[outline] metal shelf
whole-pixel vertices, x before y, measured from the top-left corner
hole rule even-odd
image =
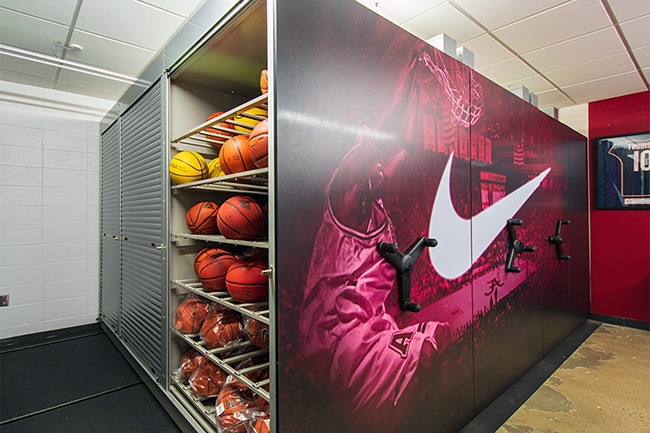
[[[185,334],[172,327],[172,332],[190,346],[207,358],[226,372],[240,381],[244,384],[252,391],[267,401],[270,401],[269,391],[263,387],[269,387],[270,381],[268,378],[258,382],[254,382],[245,375],[252,372],[269,368],[269,362],[265,362],[247,367],[239,371],[231,365],[249,358],[268,354],[268,350],[257,350],[249,352],[241,353],[231,356],[227,355],[234,349],[242,349],[253,345],[247,341],[240,344],[226,348],[208,349],[201,341],[197,334]],[[221,359],[220,355],[227,356]]]
[[[262,108],[268,111],[268,94],[263,94],[220,115],[201,124],[182,134],[171,141],[173,147],[180,150],[186,148],[182,145],[193,147],[204,147],[207,149],[213,149],[215,145],[219,146],[225,142],[230,136],[210,132],[205,130],[209,128],[216,129],[235,135],[249,135],[253,128],[252,126],[246,123],[238,122],[235,117],[240,116],[259,121],[263,120],[267,117],[265,117],[245,112],[253,108]],[[225,126],[219,127],[215,126],[218,122]],[[235,129],[235,126],[245,129],[245,131]]]
[[[187,233],[173,233],[170,235],[173,242],[175,238],[176,239],[188,239],[207,242],[213,242],[225,244],[254,247],[268,249],[269,245],[268,241],[253,241],[229,239],[221,235],[202,235]]]
[[[200,180],[172,186],[172,192],[177,192],[188,189],[221,192],[232,192],[252,194],[268,194],[268,167],[218,177]]]
[[[242,314],[257,320],[267,325],[270,323],[269,316],[268,301],[249,303],[240,303],[234,300],[227,291],[209,292],[205,291],[203,287],[199,281],[195,279],[186,279],[182,280],[171,280],[171,284],[173,288],[180,289],[194,293],[202,297],[219,304],[225,306]]]

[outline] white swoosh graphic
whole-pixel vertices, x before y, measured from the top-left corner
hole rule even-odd
[[[452,206],[450,186],[450,174],[453,157],[453,152],[449,158],[441,178],[432,209],[429,230],[429,236],[438,240],[438,246],[434,248],[429,248],[430,259],[437,272],[446,279],[453,279],[462,275],[470,269],[472,265],[483,253],[507,224],[507,220],[513,217],[539,186],[551,169],[547,168],[536,177],[501,199],[493,205],[468,219],[460,217]]]

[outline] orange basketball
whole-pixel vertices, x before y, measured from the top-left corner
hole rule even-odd
[[[263,69],[260,74],[260,89],[263,95],[264,94],[268,93],[268,71],[267,69]]]
[[[223,128],[230,129],[232,128],[225,122],[218,122],[215,124],[205,129],[206,134],[205,134],[207,138],[213,141],[212,145],[218,148],[221,147],[221,143],[226,140],[233,135],[231,131],[221,129]],[[207,120],[211,120],[223,114],[223,111],[217,111],[208,116]],[[213,134],[219,135],[217,136],[211,134]]]
[[[268,166],[268,119],[265,119],[255,126],[250,135],[248,143],[250,157],[257,168],[263,168]]]
[[[198,270],[202,261],[211,254],[221,251],[224,251],[217,248],[211,247],[207,247],[202,249],[196,254],[194,261],[194,270],[197,275],[198,275]]]
[[[207,358],[198,352],[194,349],[190,349],[182,356],[180,366],[178,372],[178,376],[180,380],[184,383],[188,383],[189,379],[193,373],[202,363],[207,361]]]
[[[216,203],[209,201],[203,201],[195,204],[186,212],[186,224],[190,231],[195,234],[214,234],[218,233],[218,226],[216,220],[219,207]]]
[[[256,302],[266,299],[268,295],[268,276],[260,273],[268,267],[266,263],[261,261],[246,262],[242,260],[238,260],[231,265],[226,275],[225,283],[227,291],[236,301],[243,302]]]
[[[219,249],[218,251],[212,253],[202,260],[197,275],[205,290],[209,292],[222,291],[226,289],[225,284],[225,277],[229,268],[236,260],[235,256],[224,250]]]
[[[248,340],[259,349],[268,349],[269,345],[269,326],[257,320],[247,316],[243,318],[244,333]]]
[[[209,361],[201,364],[192,375],[189,380],[190,387],[196,396],[203,397],[218,396],[227,377],[227,373],[215,364]]]
[[[255,239],[262,234],[264,226],[264,219],[262,209],[256,201],[247,196],[233,196],[227,200],[221,205],[220,210],[217,215],[217,224],[220,231],[223,236],[229,239],[244,240],[250,240]]]
[[[248,139],[245,135],[238,135],[227,140],[221,147],[219,154],[219,159],[221,168],[225,174],[232,174],[254,169],[257,168],[256,167],[249,154]]]
[[[200,336],[206,347],[210,349],[221,347],[226,347],[231,346],[241,341],[243,336],[242,324],[238,316],[234,311],[227,308],[219,306],[211,309],[210,313],[206,316],[200,331]]]
[[[175,328],[182,332],[193,334],[198,333],[205,318],[208,312],[208,303],[200,299],[192,297],[187,297],[177,308],[175,315]]]
[[[230,433],[246,433],[246,425],[249,423],[250,415],[246,410],[255,406],[251,392],[236,382],[228,382],[223,385],[215,404],[217,419],[222,431],[224,430]]]
[[[268,414],[263,414],[265,415],[260,416],[255,422],[253,426],[253,432],[251,433],[270,433],[270,418]]]

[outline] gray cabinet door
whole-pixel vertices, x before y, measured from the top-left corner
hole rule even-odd
[[[120,149],[120,125],[119,119],[102,134],[101,141],[101,172],[100,183],[101,227],[100,252],[101,256],[100,265],[100,318],[114,333],[119,334],[120,279]]]
[[[121,168],[121,338],[139,360],[156,379],[166,377],[167,321],[167,285],[166,259],[164,245],[166,241],[166,200],[167,183],[165,129],[163,105],[163,87],[161,80],[151,88],[122,115]]]

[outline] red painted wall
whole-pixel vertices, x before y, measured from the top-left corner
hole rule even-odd
[[[593,189],[592,187],[591,229],[591,313],[650,322],[650,211],[638,210],[628,210],[622,211],[593,209]],[[593,177],[593,139],[600,136],[615,135],[635,132],[650,131],[650,91],[589,103],[590,172]]]

